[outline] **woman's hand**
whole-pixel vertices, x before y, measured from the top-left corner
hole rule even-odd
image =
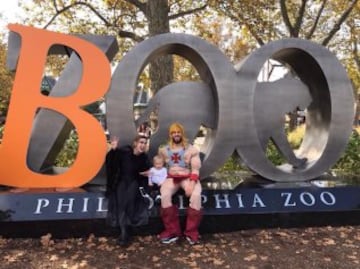
[[[148,178],[149,174],[149,170],[141,172],[138,173],[143,176],[147,176]]]
[[[112,136],[110,139],[110,146],[112,150],[115,150],[118,146],[119,138],[115,136]]]

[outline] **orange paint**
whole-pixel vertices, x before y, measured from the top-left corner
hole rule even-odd
[[[56,187],[75,187],[80,186],[91,180],[101,168],[106,155],[106,139],[100,123],[91,115],[80,108],[97,100],[105,94],[110,84],[111,74],[109,62],[101,50],[94,45],[82,39],[72,36],[19,25],[8,25],[9,29],[21,36],[21,49],[16,72],[2,143],[0,147],[0,184],[17,187],[43,188]],[[76,160],[70,169],[63,174],[55,175],[45,175],[31,171],[26,164],[26,159],[33,121],[37,108],[47,108],[62,114],[72,122],[76,129],[79,139],[79,146]],[[40,93],[40,87],[47,55],[50,47],[56,44],[64,45],[76,51],[82,60],[83,68],[83,77],[77,90],[74,94],[64,97],[57,97],[45,96]]]

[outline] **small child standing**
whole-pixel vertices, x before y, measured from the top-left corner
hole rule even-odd
[[[155,155],[153,159],[153,167],[151,167],[149,171],[148,184],[149,186],[153,187],[152,195],[150,195],[154,197],[155,202],[157,202],[161,199],[160,196],[159,188],[163,182],[164,182],[167,177],[167,170],[164,166],[165,162],[162,156],[158,155]]]

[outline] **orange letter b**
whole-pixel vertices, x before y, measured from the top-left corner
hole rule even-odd
[[[81,109],[81,107],[94,102],[105,94],[109,86],[111,75],[109,62],[104,54],[94,45],[82,39],[76,37],[18,25],[9,25],[10,30],[17,33],[21,36],[21,49],[7,117],[2,142],[0,146],[0,184],[18,187],[74,187],[82,185],[92,179],[102,166],[106,152],[106,139],[100,123],[91,115]],[[70,120],[75,127],[79,138],[79,145],[77,157],[72,167],[63,174],[55,175],[45,175],[34,172],[28,168],[26,161],[27,151],[29,144],[34,117],[38,108],[50,109],[62,114]],[[82,62],[82,78],[76,92],[70,96],[62,97],[43,96],[40,92],[40,88],[44,67],[49,49],[54,45],[62,45],[70,48],[77,52]]]

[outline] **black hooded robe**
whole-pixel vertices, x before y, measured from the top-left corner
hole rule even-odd
[[[150,167],[149,157],[145,152],[135,156],[132,146],[125,146],[114,150],[110,150],[107,154],[106,159],[107,185],[106,196],[108,199],[108,205],[107,222],[110,226],[115,227],[134,226],[147,225],[149,216],[148,205],[140,194],[139,187],[142,186],[146,189],[148,184],[148,178],[139,174],[141,172],[147,171]]]

